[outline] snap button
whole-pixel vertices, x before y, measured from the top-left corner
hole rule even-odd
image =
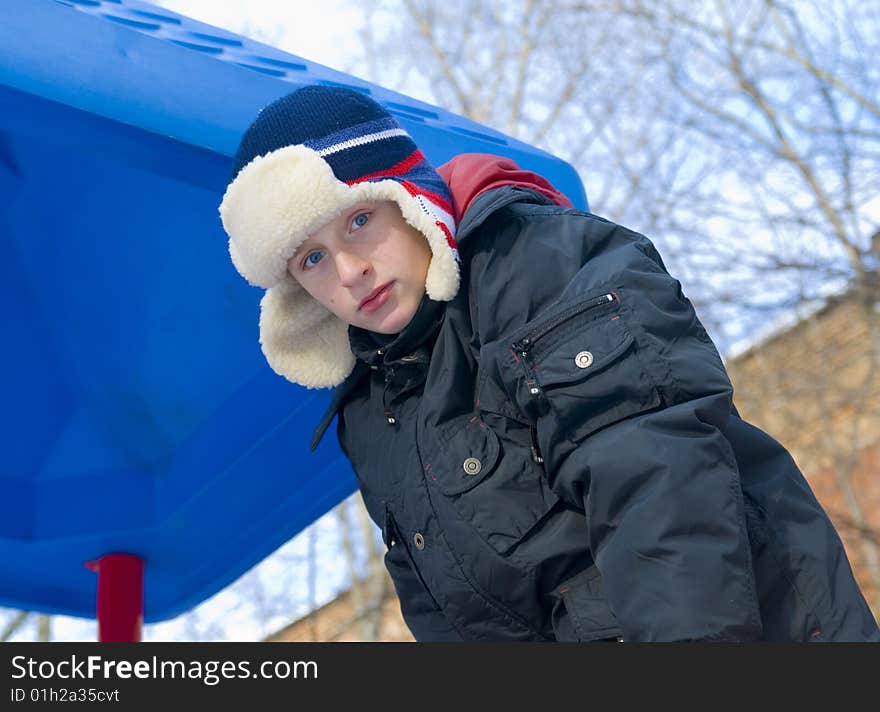
[[[463,464],[463,469],[467,475],[474,475],[478,474],[481,470],[482,465],[480,461],[476,458],[470,457],[465,460]]]
[[[591,352],[587,351],[582,351],[575,356],[575,361],[576,365],[580,368],[588,368],[593,362],[593,356]]]
[[[413,538],[414,544],[418,550],[423,550],[425,545],[424,536],[420,532],[416,532]]]

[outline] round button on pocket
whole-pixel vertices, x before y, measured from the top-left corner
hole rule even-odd
[[[425,542],[424,537],[420,532],[416,532],[413,538],[414,544],[418,550],[423,550],[425,546]]]
[[[480,472],[482,467],[481,462],[477,458],[469,457],[464,461],[463,466],[464,472],[468,475],[475,475]]]
[[[575,358],[575,363],[577,367],[582,369],[587,368],[593,363],[593,356],[591,352],[587,351],[582,351],[577,354]]]

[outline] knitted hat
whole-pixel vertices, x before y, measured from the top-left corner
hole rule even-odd
[[[311,233],[361,201],[392,201],[398,204],[404,219],[426,237],[432,253],[425,284],[427,296],[436,301],[450,301],[458,291],[459,275],[453,211],[448,187],[397,121],[375,101],[352,89],[316,85],[304,87],[265,106],[245,133],[235,157],[232,178],[218,211],[229,238],[229,252],[234,265],[250,284],[267,289],[261,301],[260,342],[268,363],[279,374],[309,389],[339,385],[354,368],[355,359],[348,341],[348,325],[311,297],[287,271],[287,261]]]

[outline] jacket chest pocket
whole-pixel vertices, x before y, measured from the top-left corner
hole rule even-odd
[[[576,443],[600,428],[633,415],[659,407],[662,400],[655,385],[643,366],[635,340],[621,315],[619,299],[615,293],[608,292],[582,301],[529,324],[512,338],[505,371],[514,386],[508,390],[523,410],[535,419],[551,419],[550,427]]]
[[[427,449],[431,454],[425,467],[428,484],[440,492],[447,510],[451,509],[457,517],[469,523],[489,545],[501,554],[506,554],[527,535],[558,501],[558,497],[551,491],[540,469],[532,460],[526,450],[505,452],[505,446],[493,430],[474,415],[448,439],[437,441]]]

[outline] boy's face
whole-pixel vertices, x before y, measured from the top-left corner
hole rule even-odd
[[[425,293],[425,283],[431,252],[426,238],[404,220],[396,202],[358,203],[318,229],[301,245],[287,263],[288,270],[307,292],[344,322],[378,333],[393,334],[402,330],[412,319]]]

